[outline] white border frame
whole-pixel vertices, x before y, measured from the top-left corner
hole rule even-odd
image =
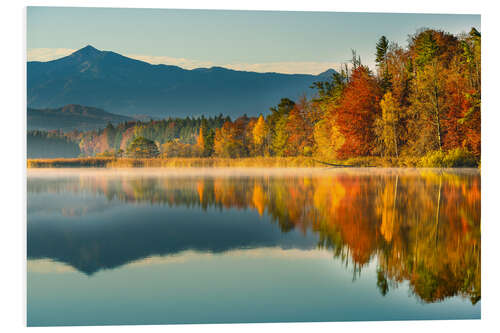
[[[422,0],[411,2],[393,0],[374,1],[364,0],[339,2],[312,0],[307,1],[287,0],[274,1],[254,0],[234,1],[213,0],[209,1],[179,0],[164,1],[154,0],[102,0],[32,1],[23,0],[6,2],[0,12],[3,49],[1,53],[2,76],[0,80],[3,106],[0,136],[3,150],[1,205],[3,214],[0,251],[4,268],[1,275],[0,326],[8,332],[26,329],[26,127],[26,6],[69,6],[92,7],[161,8],[312,11],[360,12],[481,14],[481,27],[483,43],[483,70],[482,155],[482,289],[482,320],[448,321],[347,322],[322,323],[280,324],[194,325],[145,326],[102,326],[98,327],[30,328],[39,331],[75,331],[90,330],[94,332],[109,331],[160,331],[189,332],[193,331],[224,332],[243,332],[287,330],[292,332],[315,331],[395,332],[450,331],[456,332],[489,331],[500,325],[496,323],[499,311],[498,264],[498,241],[494,238],[500,235],[499,219],[497,214],[499,179],[496,170],[500,164],[498,147],[499,139],[500,109],[495,90],[500,75],[497,62],[500,51],[498,40],[500,19],[494,1]]]

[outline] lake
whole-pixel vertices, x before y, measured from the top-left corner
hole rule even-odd
[[[478,170],[334,169],[29,169],[27,183],[27,326],[81,325],[286,322],[441,319],[479,319],[481,315],[481,178]]]

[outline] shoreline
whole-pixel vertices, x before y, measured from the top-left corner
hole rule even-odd
[[[144,159],[124,158],[102,157],[86,157],[82,158],[65,158],[43,159],[27,159],[27,169],[47,169],[70,168],[100,168],[104,169],[117,168],[307,168],[336,169],[359,168],[367,169],[374,168],[428,169],[428,166],[424,167],[418,166],[418,159],[395,159],[376,157],[367,157],[344,160],[330,161],[320,161],[319,159],[311,157],[258,157],[236,158],[154,158]],[[474,167],[467,167],[450,167],[445,169],[462,169],[467,168],[480,170],[480,166]],[[429,168],[443,168],[443,166],[436,165]]]

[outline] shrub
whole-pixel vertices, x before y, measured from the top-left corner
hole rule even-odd
[[[476,167],[478,164],[476,159],[472,153],[465,149],[457,148],[452,150],[448,151],[443,161],[447,167]]]
[[[171,141],[164,143],[161,147],[162,157],[166,158],[179,157],[201,157],[203,154],[203,149],[196,145],[183,143],[178,140],[173,140],[175,141]]]
[[[312,151],[313,151],[311,146],[304,146],[303,149],[303,155],[306,156],[310,156],[312,155]]]
[[[138,158],[151,158],[159,156],[159,151],[157,146],[155,142],[151,140],[147,139],[143,137],[136,137],[129,145],[127,148],[127,157]]]
[[[420,163],[420,158],[411,156],[401,156],[403,157],[398,158],[396,162],[396,165],[399,167],[418,167]]]
[[[391,167],[392,165],[390,159],[378,157],[368,156],[361,156],[357,157],[352,157],[345,160],[342,160],[335,164],[343,164],[348,166],[357,167]]]
[[[456,148],[447,152],[440,150],[435,151],[431,151],[421,158],[418,164],[419,167],[448,167],[446,168],[455,167],[473,167],[477,166],[477,162],[475,158],[472,153],[464,149],[460,148]]]
[[[421,158],[418,164],[418,167],[446,167],[444,164],[445,152],[441,150],[437,150],[435,151],[431,151],[422,157]]]

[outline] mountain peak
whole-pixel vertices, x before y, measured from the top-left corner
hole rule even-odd
[[[318,76],[323,77],[327,77],[329,78],[334,74],[338,72],[331,68],[317,75]]]
[[[90,45],[88,45],[78,50],[73,53],[75,55],[87,55],[85,56],[100,54],[102,51],[99,50]]]
[[[71,104],[92,105],[112,113],[119,113],[133,115],[146,113],[154,117],[212,115],[216,116],[222,113],[236,118],[245,113],[251,116],[257,116],[280,101],[283,96],[297,100],[303,93],[312,94],[310,87],[314,82],[332,80],[308,74],[295,75],[275,73],[262,73],[215,67],[208,69],[186,70],[179,67],[164,65],[153,65],[106,50],[98,50],[90,44],[68,56],[47,62],[28,62],[27,74],[28,92],[27,100],[29,108],[43,108]],[[201,98],[191,98],[195,94]]]

